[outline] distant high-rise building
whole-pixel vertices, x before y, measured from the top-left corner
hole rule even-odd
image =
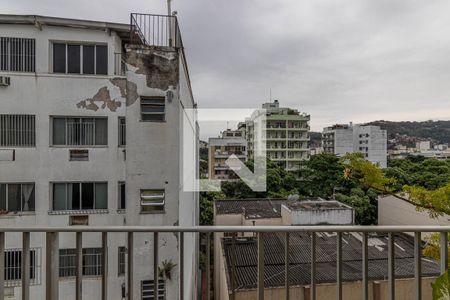
[[[333,126],[324,128],[322,135],[322,144],[325,153],[332,153],[341,156],[350,153],[362,153],[367,160],[377,164],[383,168],[387,168],[387,134],[386,130],[381,130],[379,126],[366,125],[338,124]]]
[[[299,164],[302,160],[306,160],[310,158],[309,139],[309,126],[310,116],[299,112],[298,110],[285,107],[279,107],[278,99],[273,102],[263,103],[262,108],[266,110],[265,142],[267,157],[276,162],[288,171],[292,171],[298,169]],[[249,159],[253,159],[254,135],[253,137],[254,125],[254,121],[259,112],[257,110],[250,118],[246,120],[245,125],[241,123],[239,127],[241,130],[245,127],[246,137],[249,149],[248,148]]]

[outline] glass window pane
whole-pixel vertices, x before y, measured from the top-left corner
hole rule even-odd
[[[53,43],[53,72],[56,73],[66,73],[66,45],[64,44],[59,44],[55,43],[54,45]]]
[[[66,204],[66,184],[64,183],[54,183],[53,186],[53,210],[65,210],[67,209]]]
[[[0,211],[6,211],[6,184],[0,184]]]
[[[126,202],[125,183],[121,183],[119,184],[120,188],[120,192],[119,196],[120,198],[119,209],[125,209],[126,207]]]
[[[53,118],[53,145],[64,145],[66,144],[65,140],[66,132],[66,119],[62,118]]]
[[[95,145],[107,145],[107,137],[108,133],[107,126],[107,119],[105,118],[98,118],[96,119],[95,120]]]
[[[8,211],[21,211],[21,185],[19,184],[8,184]]]
[[[95,69],[94,67],[95,59],[94,61],[95,46],[91,45],[84,45],[83,48],[83,74],[94,74]]]
[[[67,186],[67,209],[72,210],[79,210],[80,208],[80,183],[68,183]]]
[[[35,209],[35,185],[33,184],[22,184],[22,210],[25,211],[34,211]]]
[[[94,207],[94,183],[82,183],[81,206],[82,209],[93,209]]]
[[[96,74],[100,74],[107,75],[107,46],[101,46],[97,45],[96,48]]]
[[[98,209],[107,209],[107,183],[96,183],[95,186],[95,208]]]
[[[75,73],[79,74],[81,72],[80,65],[80,45],[68,45],[67,53],[68,55],[68,73]]]

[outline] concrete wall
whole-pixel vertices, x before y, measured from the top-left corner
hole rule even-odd
[[[81,212],[89,215],[89,225],[196,225],[198,218],[198,192],[186,192],[183,188],[181,158],[182,131],[189,131],[194,140],[198,138],[196,125],[182,129],[182,117],[186,109],[193,108],[194,104],[183,60],[179,59],[179,51],[141,51],[140,61],[134,49],[128,47],[127,74],[121,77],[114,76],[114,53],[122,52],[120,39],[114,32],[53,26],[49,27],[44,26],[42,31],[31,25],[0,25],[1,36],[36,38],[36,73],[0,72],[0,75],[11,76],[11,86],[0,89],[0,112],[11,114],[36,114],[36,148],[16,148],[16,161],[0,161],[0,182],[35,182],[36,211],[0,216],[0,226],[69,226],[70,211],[51,212],[51,181],[108,181],[108,210]],[[89,162],[74,162],[69,160],[69,148],[51,146],[51,129],[50,117],[54,116],[108,117],[108,145],[103,147],[81,147],[89,150]],[[51,41],[92,42],[108,44],[108,75],[94,75],[52,74],[51,69]],[[135,252],[134,295],[140,298],[141,280],[153,279],[153,240],[151,234],[135,234],[134,241]],[[124,276],[117,276],[118,247],[126,245],[126,234],[109,234],[108,299],[121,299],[121,290],[126,281]],[[192,234],[185,234],[185,299],[194,299],[196,294],[198,255],[198,237]],[[169,90],[173,92],[173,101],[166,100],[166,122],[140,122],[140,95],[166,97]],[[140,188],[165,188],[165,213],[143,214],[140,210]],[[43,234],[31,234],[31,247],[41,248],[41,285],[31,286],[31,294],[37,299],[45,299],[45,239]],[[159,250],[160,260],[172,260],[179,268],[178,253],[178,237],[173,234],[160,234]],[[100,299],[100,277],[83,280],[83,299]],[[74,278],[60,279],[60,299],[74,296]],[[178,299],[178,269],[175,269],[172,280],[166,282],[167,299]],[[126,181],[127,212],[118,211],[118,181]],[[127,147],[118,147],[118,117],[126,117]],[[163,66],[147,69],[143,61],[156,56],[161,59],[155,64],[169,62],[169,72],[156,74]],[[101,239],[99,234],[83,234],[83,247],[100,247]],[[74,234],[60,234],[60,248],[75,248]],[[6,248],[21,248],[20,234],[7,234]],[[189,170],[193,181],[198,175],[198,169]],[[192,161],[198,166],[195,146],[192,153]],[[14,288],[15,299],[20,299],[20,288]],[[110,93],[101,93],[102,88]]]
[[[398,279],[396,282],[395,300],[407,300],[414,299],[415,295],[414,283],[414,279]],[[387,300],[388,285],[387,281],[378,281],[374,282],[369,282],[369,300]],[[357,300],[362,299],[362,293],[361,282],[351,282],[347,283],[343,283],[343,299],[350,300]],[[316,299],[321,300],[336,299],[336,284],[318,284],[316,287]],[[309,286],[297,286],[293,287],[290,287],[290,299],[308,300],[310,299],[309,295],[310,291]],[[285,288],[270,288],[264,290],[264,299],[272,300],[285,299]],[[435,280],[435,278],[422,278],[422,299],[427,300],[432,300],[432,290],[431,285]],[[256,290],[244,290],[242,291],[237,291],[235,299],[238,300],[258,300]],[[230,299],[225,292],[221,291],[222,296],[219,300]]]
[[[281,206],[282,221],[283,225],[317,225],[322,224],[345,225],[350,225],[354,223],[353,213],[353,209],[349,208],[335,209],[298,209],[292,210],[288,208],[284,205]]]
[[[378,197],[378,225],[450,225],[450,216],[446,215],[435,218],[430,217],[427,211],[418,211],[416,206],[405,200],[392,195]],[[427,233],[423,233],[422,236],[427,236]]]

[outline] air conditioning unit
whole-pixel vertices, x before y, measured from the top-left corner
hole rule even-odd
[[[10,77],[4,76],[0,76],[0,86],[9,86],[10,84]]]

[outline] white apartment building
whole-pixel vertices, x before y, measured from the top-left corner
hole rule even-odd
[[[300,113],[298,110],[285,107],[280,107],[278,99],[273,102],[263,103],[262,108],[266,110],[266,115],[265,134],[264,132],[267,158],[271,159],[289,171],[297,170],[300,162],[309,159],[310,155],[309,140],[310,142],[309,134],[310,128],[309,124],[310,116],[304,113]],[[259,111],[256,111],[245,123],[246,138],[249,146],[249,159],[253,158],[254,138],[253,132],[254,130],[254,120],[258,117]],[[240,128],[242,131],[244,124],[240,123]]]
[[[244,162],[247,160],[247,141],[243,136],[243,132],[238,130],[230,130],[228,129],[222,133],[222,137],[214,138],[209,138],[208,143],[208,173],[210,179],[229,180],[238,179],[237,175],[235,174],[225,162],[232,154]]]
[[[183,115],[189,115],[185,110],[195,108],[183,48],[176,44],[153,44],[153,48],[145,34],[136,30],[130,34],[130,28],[139,28],[134,25],[27,15],[0,15],[0,227],[24,226],[105,226],[144,225],[148,226],[181,225],[185,226],[198,225],[198,192],[184,192],[182,173],[182,132],[191,132],[191,136],[198,137],[195,118],[187,127],[182,120]],[[111,232],[108,236],[108,299],[129,299],[126,288],[127,238],[125,234]],[[149,291],[154,283],[152,252],[154,243],[150,234],[134,234],[134,299],[155,299]],[[100,299],[101,291],[101,233],[84,233],[83,238],[83,270],[82,299]],[[74,299],[75,283],[75,234],[61,233],[59,237],[59,299]],[[22,238],[20,234],[6,234],[5,273],[7,299],[21,299],[20,278]],[[159,261],[170,261],[177,265],[172,272],[172,279],[160,279],[159,295],[169,299],[178,299],[179,241],[173,233],[161,234],[159,245]],[[31,234],[31,299],[45,299],[45,235]],[[197,237],[192,234],[184,234],[184,299],[194,299],[197,292]],[[165,30],[170,26],[174,29],[173,17],[165,17]],[[197,167],[197,154],[195,150],[191,158]],[[199,174],[192,174],[192,181]]]
[[[322,135],[322,145],[325,153],[332,153],[341,156],[350,153],[362,153],[367,160],[380,165],[381,168],[387,168],[387,134],[386,130],[381,130],[379,126],[363,125],[354,125],[350,123],[349,125],[345,124],[339,124],[329,127],[324,128]]]

